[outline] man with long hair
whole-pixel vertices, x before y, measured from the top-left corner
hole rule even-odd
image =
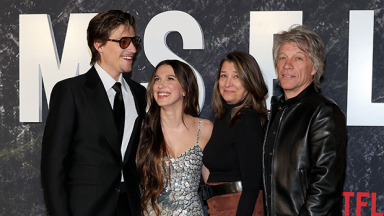
[[[346,145],[347,137],[345,116],[335,102],[320,93],[320,79],[323,74],[325,55],[323,41],[313,30],[306,26],[297,25],[274,36],[273,54],[274,64],[280,85],[284,92],[282,96],[272,97],[270,120],[264,145],[264,184],[267,215],[340,215],[341,193],[342,193],[346,162]]]

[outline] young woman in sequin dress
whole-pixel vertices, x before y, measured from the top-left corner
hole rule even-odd
[[[141,185],[143,192],[141,199],[142,215],[157,216],[162,215],[203,215],[202,205],[198,195],[198,190],[202,167],[202,152],[211,135],[213,124],[208,120],[199,118],[198,91],[197,82],[192,70],[188,65],[177,60],[166,60],[159,63],[151,77],[148,87],[146,97],[149,109],[143,123],[141,138],[136,159]]]

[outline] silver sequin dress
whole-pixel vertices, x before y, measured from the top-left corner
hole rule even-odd
[[[199,198],[198,191],[200,181],[202,165],[203,165],[202,158],[203,155],[202,150],[198,144],[201,122],[200,118],[196,144],[176,158],[174,158],[168,155],[169,160],[166,160],[165,166],[166,168],[166,172],[169,172],[169,166],[170,168],[170,182],[167,183],[165,176],[164,177],[165,188],[161,193],[157,200],[157,204],[161,211],[161,216],[203,216],[202,204]],[[155,216],[156,214],[148,204],[149,216]]]

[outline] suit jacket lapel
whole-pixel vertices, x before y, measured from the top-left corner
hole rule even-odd
[[[133,81],[128,78],[127,78],[125,79],[128,84],[133,95],[134,101],[135,101],[135,105],[138,116],[135,121],[134,125],[125,155],[124,160],[124,165],[128,160],[128,156],[130,158],[131,154],[135,154],[132,156],[135,156],[137,147],[137,143],[135,144],[134,142],[139,142],[142,123],[145,113],[145,107],[143,107],[144,102],[145,98],[139,92],[132,83]]]
[[[103,134],[106,139],[113,149],[119,156],[121,161],[121,145],[118,140],[118,135],[116,126],[114,120],[112,107],[111,106],[109,100],[102,82],[95,68],[93,67],[85,74],[86,78],[83,89],[84,94],[86,99],[89,104],[100,130]]]
[[[145,100],[145,98],[141,96],[145,96],[139,93],[139,89],[136,89],[134,85],[131,83],[134,81],[130,80],[132,79],[126,78],[125,79],[129,86],[133,95],[135,103],[136,110],[139,116],[143,117],[145,114],[145,107],[143,107],[143,100]]]

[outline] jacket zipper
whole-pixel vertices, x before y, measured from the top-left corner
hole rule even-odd
[[[271,121],[269,121],[267,127],[267,129],[264,141],[263,148],[263,170],[265,170],[265,162],[264,164],[265,156],[265,149],[266,139],[269,131],[269,127],[271,123]],[[273,151],[274,151],[276,143],[276,139],[278,135],[278,131],[279,132],[283,116],[284,118],[285,108],[284,108],[282,112],[281,116],[279,120],[279,124],[277,129],[274,142]],[[267,201],[265,204],[266,206],[267,216],[271,215],[268,210],[268,199],[269,199],[266,190],[267,190],[266,185],[265,178],[263,178],[264,189],[265,191],[264,193],[267,200]],[[272,196],[272,177],[271,179],[271,198]],[[274,157],[274,153],[273,153],[271,162],[273,163]],[[272,198],[271,200],[271,213],[272,211]],[[273,167],[273,165],[271,163],[271,170]],[[272,176],[272,171],[271,172],[270,176],[271,174]]]

